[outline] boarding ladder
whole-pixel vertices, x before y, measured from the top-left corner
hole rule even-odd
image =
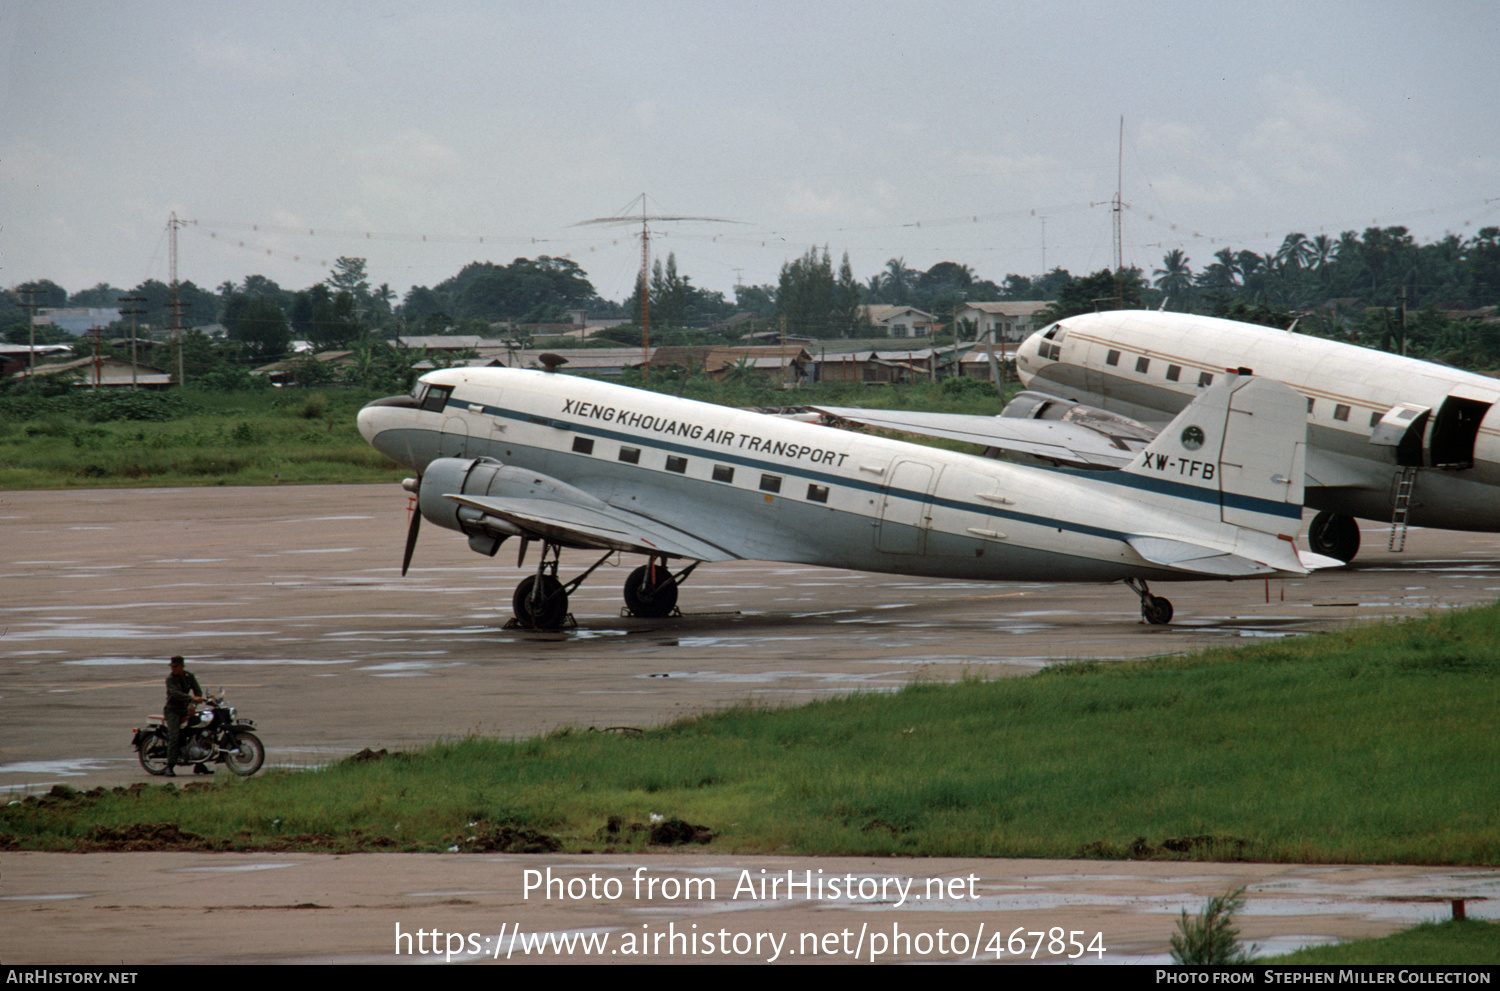
[[[1404,467],[1398,479],[1388,544],[1388,551],[1399,552],[1404,550],[1408,524],[1408,514],[1418,471],[1417,467]]]

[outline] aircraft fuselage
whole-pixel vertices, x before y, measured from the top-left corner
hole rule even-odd
[[[771,560],[882,572],[979,580],[1106,581],[1125,579],[1191,580],[1214,577],[1150,563],[1125,541],[1141,533],[1179,535],[1231,550],[1245,528],[1183,514],[1184,503],[1211,499],[1217,515],[1219,495],[1192,484],[1220,469],[1217,452],[1163,464],[1154,476],[1043,470],[555,373],[508,369],[447,369],[424,374],[413,397],[373,403],[359,414],[360,431],[380,451],[420,473],[436,458],[488,459],[564,482],[613,508],[659,521],[721,549],[723,558]],[[1278,504],[1271,511],[1291,518],[1294,533],[1301,506]],[[458,505],[451,521],[434,521],[469,533]]]

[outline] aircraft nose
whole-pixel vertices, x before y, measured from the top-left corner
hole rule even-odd
[[[357,415],[357,426],[360,433],[367,443],[373,444],[375,436],[378,430],[376,421],[378,417],[372,404],[366,404]]]

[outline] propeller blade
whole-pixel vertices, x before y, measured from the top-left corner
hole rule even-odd
[[[419,532],[422,516],[420,505],[412,507],[401,572],[403,578],[407,575]]]
[[[529,545],[531,539],[523,535],[520,543],[517,567],[523,566]]]

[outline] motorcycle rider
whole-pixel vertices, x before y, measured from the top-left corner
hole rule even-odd
[[[165,776],[175,777],[174,769],[181,751],[183,728],[183,721],[193,712],[195,705],[205,701],[202,690],[196,677],[185,669],[185,661],[182,655],[174,655],[170,660],[170,672],[166,680],[167,697],[163,717],[168,740],[168,752]],[[211,770],[200,763],[195,766],[195,774],[213,774]]]

